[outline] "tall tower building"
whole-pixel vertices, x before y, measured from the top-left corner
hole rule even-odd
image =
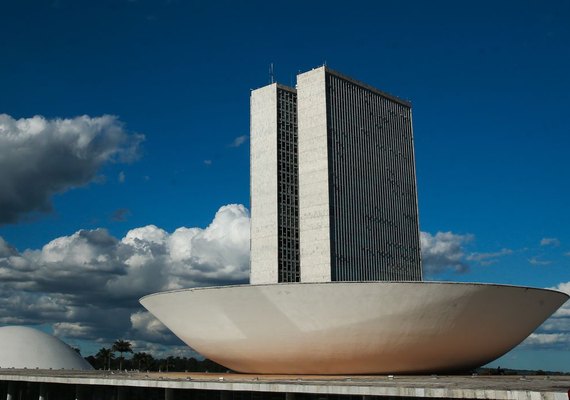
[[[274,84],[252,92],[251,101],[251,242],[251,283],[352,281],[391,280],[421,280],[418,213],[411,115],[411,107],[409,103],[326,68],[321,67],[297,76],[297,90]]]
[[[297,82],[299,132],[299,164],[301,281],[309,282],[322,281],[421,280],[418,213],[411,115],[411,104],[323,67],[298,75]]]

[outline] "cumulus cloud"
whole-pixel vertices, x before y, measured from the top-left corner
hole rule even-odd
[[[556,247],[560,246],[560,242],[559,239],[555,238],[542,238],[540,242],[540,245],[543,246],[551,246]]]
[[[176,343],[180,343],[149,314],[141,311],[138,299],[144,295],[165,290],[201,286],[245,283],[249,274],[249,215],[244,206],[234,204],[221,207],[207,228],[179,228],[171,233],[153,225],[132,229],[121,239],[115,238],[104,229],[82,230],[71,235],[56,238],[39,249],[32,249],[20,252],[0,238],[0,324],[51,324],[56,334],[68,338],[105,341],[109,342],[119,337],[126,337],[129,333],[132,339]]]
[[[141,311],[134,313],[130,316],[130,320],[132,328],[138,338],[147,342],[151,342],[165,344],[179,344],[180,342],[178,338],[170,332],[170,330],[163,325],[160,321],[147,311]]]
[[[230,147],[238,147],[245,143],[247,141],[248,137],[247,135],[243,135],[235,138],[231,144]]]
[[[567,346],[570,342],[570,334],[566,333],[532,333],[525,341],[525,345],[531,347],[545,347],[549,348],[563,346]]]
[[[157,342],[151,342],[139,340],[131,340],[132,347],[135,352],[145,352],[151,354],[155,357],[160,358],[165,358],[170,356],[175,357],[191,357],[199,359],[203,359],[203,357],[185,344],[180,341],[175,345],[168,343],[165,344]]]
[[[151,351],[158,355],[174,348],[184,354],[194,354],[157,320],[139,305],[138,299],[144,295],[165,290],[214,285],[247,283],[249,272],[249,213],[243,205],[232,204],[221,207],[207,228],[181,227],[170,233],[154,225],[131,229],[123,238],[116,238],[104,229],[81,230],[70,235],[56,238],[39,249],[18,250],[0,237],[0,324],[51,324],[55,334],[63,338],[96,341],[106,346],[117,338],[127,338],[136,344],[137,351]],[[464,246],[473,239],[472,235],[462,235],[449,232],[428,233],[420,232],[424,269],[429,275],[446,271],[464,272],[468,269],[467,260],[482,261],[508,254],[510,250],[504,249],[495,253],[465,253]],[[567,323],[564,318],[570,318],[570,310],[565,309],[557,314],[557,320],[550,320],[540,334],[559,334]],[[569,282],[560,286],[560,290],[570,290]],[[535,337],[532,345],[548,339]]]
[[[97,172],[103,164],[113,161],[126,162],[136,157],[139,143],[145,138],[141,135],[131,134],[126,132],[122,123],[114,116],[106,115],[99,117],[82,116],[68,119],[47,119],[41,116],[27,118],[15,119],[6,114],[0,114],[0,224],[16,222],[32,212],[46,212],[51,210],[51,195],[97,180]]]
[[[423,268],[424,272],[428,274],[435,274],[450,270],[459,273],[463,273],[468,271],[469,267],[465,260],[465,254],[462,246],[473,239],[473,235],[462,235],[449,232],[438,232],[434,235],[426,232],[420,232],[420,238]]]
[[[1,236],[0,239],[0,257],[6,257],[13,256],[17,254],[17,250],[13,247],[8,244]]]

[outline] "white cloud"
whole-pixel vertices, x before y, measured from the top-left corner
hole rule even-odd
[[[562,345],[563,346],[570,344],[570,334],[558,333],[533,333],[526,339],[524,343],[526,346],[541,347],[554,347]]]
[[[248,137],[247,135],[243,135],[235,138],[231,144],[230,147],[238,147],[245,143],[247,141]]]
[[[551,261],[546,260],[542,260],[535,256],[536,257],[532,257],[527,261],[532,265],[548,265],[552,263]]]
[[[551,246],[556,247],[560,246],[560,242],[559,239],[555,238],[542,238],[540,242],[540,245],[543,246]]]
[[[57,337],[72,337],[77,339],[81,338],[85,338],[90,339],[93,335],[93,328],[80,323],[66,322],[59,322],[52,325],[53,331],[53,335]]]
[[[198,359],[202,359],[205,358],[186,345],[179,341],[177,346],[169,343],[164,344],[155,342],[150,342],[142,340],[131,340],[132,348],[134,352],[145,352],[150,354],[156,358],[165,358],[170,356],[175,357],[190,357]]]
[[[566,318],[566,331],[570,332],[570,299],[554,314],[554,317],[559,318]],[[560,291],[565,293],[570,296],[570,280],[569,282],[561,283],[552,289]]]
[[[562,306],[553,316],[553,318],[549,318],[542,326],[542,330],[550,332],[563,332],[570,333],[570,320],[566,317],[570,317],[570,306]]]
[[[478,262],[483,265],[490,265],[498,261],[497,259],[504,256],[512,254],[514,252],[510,249],[504,248],[497,252],[481,253],[476,252],[472,253],[468,256],[467,255],[467,260],[474,261]]]
[[[130,320],[132,328],[138,338],[147,342],[152,342],[164,344],[169,343],[179,343],[179,340],[158,320],[150,313],[147,311],[140,311],[132,314],[131,313]]]
[[[437,232],[434,236],[426,232],[421,232],[420,237],[423,268],[424,272],[428,274],[435,274],[440,273],[446,270],[451,270],[455,272],[462,273],[466,272],[469,268],[468,264],[465,261],[465,254],[462,246],[473,239],[473,235],[462,235],[449,232]]]
[[[0,238],[0,257],[7,257],[12,256],[17,254],[17,252],[15,248],[11,246],[1,237]]]
[[[81,230],[71,235],[56,238],[41,248],[19,252],[0,237],[0,324],[51,324],[56,334],[65,337],[109,342],[130,332],[131,339],[179,342],[147,314],[143,313],[137,300],[144,295],[169,289],[247,282],[249,272],[249,215],[244,206],[232,204],[220,208],[207,228],[179,228],[171,234],[153,225],[132,229],[120,240],[112,236],[105,229]]]
[[[51,324],[56,334],[64,338],[96,341],[106,345],[118,338],[126,338],[136,344],[138,351],[153,351],[155,355],[175,348],[182,352],[192,352],[176,338],[157,320],[141,308],[137,299],[147,294],[164,290],[211,285],[246,283],[249,272],[249,213],[243,205],[232,204],[220,208],[207,228],[181,227],[170,233],[154,225],[132,229],[122,238],[115,238],[104,229],[82,230],[68,236],[56,238],[39,249],[31,249],[20,252],[0,237],[0,324]],[[467,260],[479,261],[509,254],[508,248],[494,253],[465,253],[464,246],[473,239],[473,235],[462,235],[449,232],[439,232],[434,235],[422,231],[421,236],[422,253],[425,272],[432,274],[449,270],[462,273],[468,269]],[[550,341],[551,346],[560,346],[569,331],[570,310],[567,306],[549,320],[537,334],[560,335],[532,337],[526,345],[538,346]],[[570,292],[570,282],[559,284],[558,289]]]
[[[570,282],[564,282],[566,283],[561,283],[553,289],[561,291],[570,295]]]
[[[120,171],[120,173],[119,173],[117,178],[119,183],[124,183],[126,179],[126,176],[124,171]]]
[[[15,119],[6,114],[0,114],[0,224],[15,222],[33,212],[46,212],[51,210],[51,196],[98,179],[97,172],[103,164],[114,161],[129,161],[135,157],[139,143],[145,138],[141,135],[129,135],[117,117],[106,115],[99,117],[82,116],[69,119],[47,119],[41,116],[29,118]]]
[[[207,159],[203,161],[204,164],[208,166],[212,165],[212,160],[208,159]]]

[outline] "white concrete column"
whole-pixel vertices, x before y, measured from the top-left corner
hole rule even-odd
[[[173,400],[174,398],[173,389],[169,388],[165,388],[165,400]]]
[[[286,393],[285,395],[285,399],[288,400],[294,400],[295,398],[295,393]]]
[[[250,193],[251,209],[250,230],[251,238],[250,245],[251,249],[250,264],[250,284],[257,284],[278,283],[278,192],[277,133],[278,129],[277,100],[277,85],[273,84],[251,91],[250,107],[251,111],[250,156]]]
[[[330,222],[328,134],[326,92],[326,70],[324,66],[297,76],[298,120],[298,155],[299,177],[299,226],[301,282],[331,282]]]

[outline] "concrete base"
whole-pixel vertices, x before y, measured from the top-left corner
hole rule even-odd
[[[570,376],[373,376],[293,376],[230,374],[184,373],[112,373],[105,371],[81,372],[76,371],[22,370],[0,370],[0,393],[6,393],[6,388],[11,388],[6,399],[16,398],[18,385],[29,383],[36,385],[45,384],[51,398],[58,398],[57,392],[49,387],[56,384],[75,385],[81,387],[84,399],[91,399],[110,389],[121,388],[125,392],[142,389],[150,391],[161,391],[164,398],[176,399],[179,390],[206,391],[210,394],[199,398],[233,399],[239,391],[239,399],[259,398],[259,394],[266,394],[265,398],[270,398],[270,393],[282,393],[287,400],[297,398],[296,394],[303,394],[303,399],[337,399],[341,396],[362,396],[362,398],[379,398],[386,397],[406,399],[419,398],[431,398],[525,400],[568,400],[567,392],[570,387]]]

